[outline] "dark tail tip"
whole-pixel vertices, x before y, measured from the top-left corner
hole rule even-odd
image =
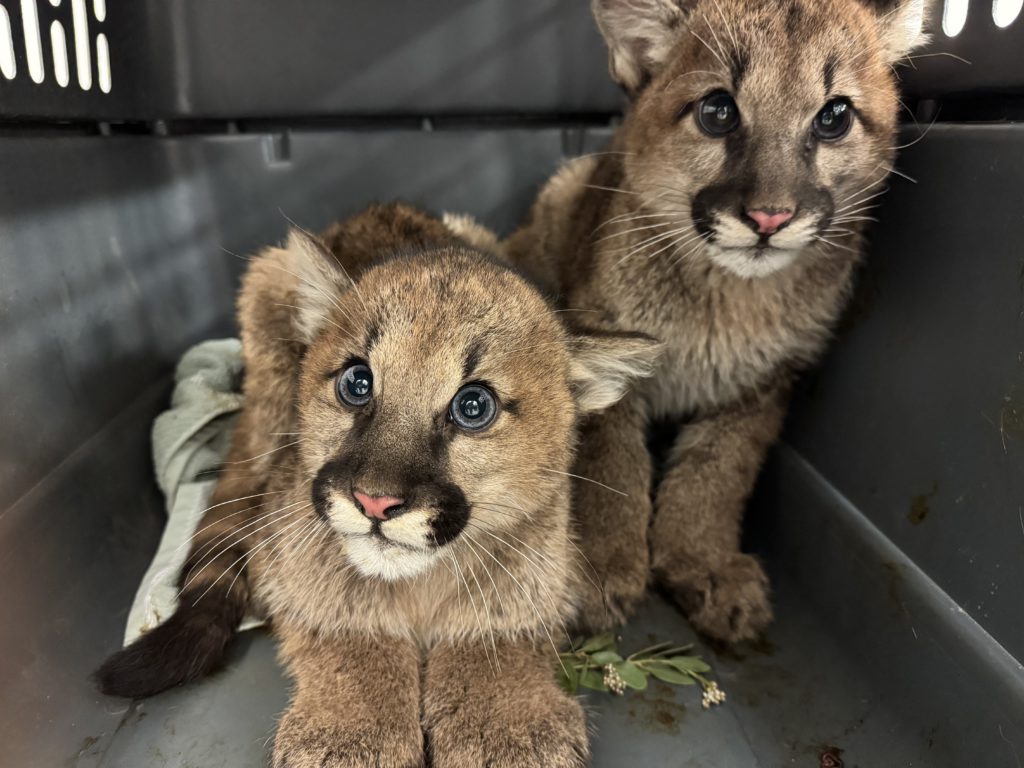
[[[104,694],[129,698],[144,698],[209,674],[221,665],[244,608],[230,601],[205,602],[200,609],[192,605],[186,595],[175,613],[169,620],[145,634],[130,645],[109,657],[93,675],[99,690]]]

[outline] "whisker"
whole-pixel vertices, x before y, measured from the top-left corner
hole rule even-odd
[[[598,190],[623,193],[624,194],[638,195],[639,193],[635,191],[623,189],[590,184],[584,184],[583,187]]]
[[[265,572],[269,573],[271,564],[276,562],[277,558],[284,552],[283,546],[296,540],[304,534],[309,532],[318,522],[315,517],[288,535],[283,537],[279,542],[272,547],[268,553],[269,560]],[[228,586],[226,592],[230,593],[231,589],[241,574],[248,566],[258,550],[253,550],[236,574]]]
[[[225,462],[225,465],[235,465],[248,463],[272,454],[278,451],[295,446],[302,442],[301,438],[292,442],[291,442],[265,452],[245,459],[231,462]]]
[[[259,544],[252,550],[242,555],[229,565],[207,588],[193,603],[193,608],[197,605],[221,579],[225,574],[229,572],[244,559],[248,561],[257,551],[281,535],[286,531],[304,522],[301,518],[289,524]],[[244,565],[239,571],[239,573],[244,569]]]
[[[520,557],[522,562],[530,571],[536,581],[536,586],[543,592],[546,599],[553,607],[560,602],[553,594],[547,583],[549,574],[543,570],[538,563],[500,537],[477,525],[470,525],[473,529],[486,534],[504,546],[514,551]],[[567,629],[563,620],[557,619],[559,627],[567,642],[572,642]]]
[[[473,597],[468,582],[463,574],[457,559],[452,552],[449,552],[450,559],[459,577],[466,588],[468,598],[473,609],[477,622],[481,637],[485,636],[483,625],[479,610]],[[485,654],[489,665],[494,671],[494,665],[492,664],[490,655],[486,653],[486,644],[484,644]]]
[[[591,242],[595,244],[614,238],[621,237],[636,232],[660,228],[666,225],[664,221],[619,231],[606,235]]]
[[[565,476],[592,483],[624,497],[629,498],[629,494],[625,492],[607,485],[591,478],[576,474],[553,469],[549,468],[541,467],[541,471],[546,471]]]
[[[707,50],[712,53],[727,72],[730,69],[728,65],[720,55],[694,30],[690,27],[689,32],[704,45]]]
[[[492,553],[488,549],[484,548],[472,538],[468,531],[464,531],[463,534],[468,541],[472,541],[506,573],[520,590],[530,603],[541,626],[564,672],[568,674],[561,659],[558,648],[554,642],[553,638],[531,594],[508,568]]]
[[[492,614],[489,603],[486,599],[485,595],[479,580],[476,575],[475,570],[467,566],[467,569],[472,577],[478,589],[484,608],[484,614],[487,620],[488,630],[490,638],[492,650],[495,662],[495,675],[500,671],[500,662],[494,636]],[[467,590],[470,588],[467,582]]]
[[[219,539],[218,544],[265,518],[273,516],[272,519],[241,537],[235,539],[201,563],[197,564],[189,569],[190,576],[185,582],[179,591],[179,595],[183,593],[207,567],[211,566],[218,558],[246,539],[280,520],[289,518],[309,508],[312,504],[302,508],[296,509],[286,514],[281,514],[287,509],[303,502],[297,502],[264,515],[259,519],[237,529],[233,529]],[[200,556],[206,558],[206,553]]]
[[[664,87],[662,92],[667,91],[669,87],[673,85],[679,78],[695,75],[703,74],[715,77],[720,76],[720,73],[708,70],[693,70],[673,77]]]
[[[636,214],[634,210],[611,218],[602,223],[592,231],[591,236],[595,234],[601,229],[613,223],[626,222],[642,219],[655,218],[664,218],[673,217],[679,215],[675,212],[658,213]]]
[[[814,238],[828,245],[833,248],[844,250],[859,255],[860,251],[838,243],[833,242],[820,235],[815,235]]]

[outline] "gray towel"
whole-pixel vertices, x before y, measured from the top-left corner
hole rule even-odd
[[[228,452],[232,430],[242,403],[240,388],[242,371],[241,346],[237,339],[205,341],[186,352],[178,365],[170,408],[157,417],[152,428],[152,447],[157,481],[166,498],[168,519],[158,550],[138,590],[128,618],[124,639],[125,645],[170,616],[177,603],[177,578],[188,552],[191,539],[207,507],[209,496],[216,482],[215,474]],[[247,618],[242,629],[258,625],[258,621]]]

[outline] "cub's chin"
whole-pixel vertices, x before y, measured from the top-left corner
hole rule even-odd
[[[749,247],[727,248],[711,244],[708,251],[711,261],[724,270],[741,278],[764,278],[782,270],[792,264],[800,253],[800,249],[780,248],[773,247],[761,248]]]
[[[389,581],[397,581],[411,579],[429,570],[437,560],[437,553],[415,549],[391,541],[378,535],[371,534],[359,536],[346,536],[346,555],[353,566],[362,576]]]

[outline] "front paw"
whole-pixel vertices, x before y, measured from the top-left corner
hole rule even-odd
[[[639,549],[631,555],[614,559],[611,563],[600,566],[583,565],[584,573],[578,596],[577,629],[592,633],[602,632],[622,625],[636,610],[645,597],[648,577],[648,560],[645,547],[643,551]]]
[[[362,722],[351,718],[340,719],[329,711],[321,712],[292,709],[286,713],[280,724],[274,742],[273,755],[273,768],[421,768],[424,764],[422,733],[418,723],[402,724],[391,719],[384,708],[376,713],[364,713],[379,718]]]
[[[588,764],[589,754],[584,713],[579,701],[569,696],[552,684],[550,688],[546,686],[527,697],[494,697],[486,708],[454,707],[429,719],[428,737],[431,755],[431,765],[436,768],[582,768]]]
[[[772,611],[768,594],[768,580],[759,562],[752,556],[735,552],[717,565],[694,561],[681,561],[658,564],[655,569],[656,577],[686,614],[697,630],[709,637],[731,643],[756,639],[772,620]]]

